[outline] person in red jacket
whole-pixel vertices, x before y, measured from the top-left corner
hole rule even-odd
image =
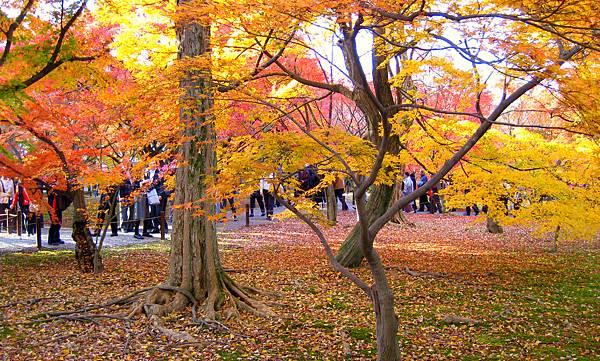
[[[15,193],[13,197],[10,209],[17,212],[21,212],[21,226],[24,232],[26,228],[25,224],[27,219],[29,211],[29,206],[31,201],[26,190],[18,179],[15,182]]]

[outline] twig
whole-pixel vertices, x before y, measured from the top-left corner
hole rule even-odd
[[[41,298],[36,298],[27,300],[19,301],[12,302],[5,305],[0,306],[0,308],[6,308],[15,306],[21,304],[30,306],[38,303],[43,300],[49,300],[54,298],[48,297],[43,297]]]
[[[36,319],[31,321],[18,323],[16,324],[30,324],[51,322],[61,320],[76,321],[80,321],[91,322],[97,325],[101,324],[95,319],[111,319],[123,321],[127,322],[128,318],[122,315],[100,314],[86,314],[78,314],[50,315],[45,319]]]
[[[44,341],[36,343],[31,344],[30,346],[33,347],[37,347],[48,344],[54,342],[63,340],[77,335],[76,333],[71,333],[57,337]]]
[[[198,341],[194,341],[192,342],[180,342],[172,344],[165,345],[165,349],[169,350],[167,349],[182,347],[194,346],[198,345],[205,349],[206,345],[206,342]]]

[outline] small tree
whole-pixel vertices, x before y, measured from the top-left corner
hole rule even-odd
[[[397,340],[398,325],[394,309],[394,297],[387,280],[382,262],[374,244],[377,234],[402,208],[426,192],[454,169],[500,119],[501,115],[512,106],[525,94],[545,81],[552,82],[565,76],[561,67],[566,62],[577,61],[585,54],[584,49],[596,51],[591,22],[579,22],[574,33],[562,32],[561,24],[579,10],[578,4],[569,3],[566,9],[561,6],[511,9],[501,4],[489,3],[485,10],[468,5],[459,8],[449,4],[445,7],[436,3],[412,3],[401,5],[341,2],[333,9],[322,3],[311,3],[311,13],[334,17],[332,33],[337,36],[344,56],[347,82],[319,82],[306,77],[300,67],[275,60],[280,76],[282,71],[292,82],[338,93],[352,99],[363,112],[371,127],[371,142],[353,140],[333,129],[309,130],[296,121],[297,130],[276,136],[264,135],[259,140],[243,139],[244,155],[237,154],[242,160],[230,162],[242,179],[251,179],[250,175],[241,173],[252,164],[264,172],[256,177],[276,172],[275,189],[278,199],[293,213],[308,224],[319,238],[333,267],[355,283],[373,302],[377,329],[378,360],[398,360],[400,356]],[[371,286],[338,262],[318,224],[319,215],[305,202],[290,191],[283,191],[281,186],[294,187],[293,177],[303,163],[320,164],[322,171],[338,171],[350,176],[356,185],[355,195],[359,219],[358,240],[374,281]],[[367,207],[366,194],[369,187],[391,185],[396,165],[405,163],[397,148],[408,149],[404,136],[413,123],[424,130],[447,154],[428,181],[414,192],[397,200],[390,206],[384,205],[380,213]],[[442,82],[469,89],[475,102],[469,107],[460,106],[455,109],[436,108],[424,103],[422,91],[406,91],[404,99],[393,98],[388,86],[400,85],[408,76],[429,86]],[[481,67],[504,77],[503,95],[495,100],[489,112],[484,112],[481,101],[487,80],[482,80]],[[474,127],[466,140],[446,139],[429,126],[430,119],[443,118],[451,126],[460,124],[466,116]],[[362,32],[370,33],[374,39],[372,85],[367,79],[367,73],[359,56],[357,40]],[[283,5],[277,21],[287,25],[263,37],[285,39],[291,23],[301,23],[306,14],[304,10],[295,12]],[[294,109],[274,100],[258,99],[260,103],[275,109],[285,118],[294,122]],[[465,59],[472,69],[454,67],[448,57],[448,49]],[[412,54],[396,71],[390,71],[389,60],[402,53]],[[296,33],[294,43],[311,50],[310,36],[303,37]],[[262,41],[257,42],[262,54],[269,56],[275,53]],[[261,26],[246,25],[245,29],[255,37]],[[479,31],[484,35],[471,45],[472,35]],[[528,39],[541,36],[546,41],[531,43]],[[459,41],[448,37],[447,31],[463,38]],[[269,3],[269,12],[277,8],[277,3]],[[440,73],[440,77],[434,81],[430,76]],[[439,51],[443,52],[440,57],[430,56]]]

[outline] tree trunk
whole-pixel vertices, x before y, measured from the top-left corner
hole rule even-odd
[[[226,299],[231,300],[229,317],[241,309],[263,315],[272,313],[265,305],[249,296],[248,293],[256,290],[239,286],[224,272],[219,259],[215,223],[207,217],[215,213],[215,201],[210,199],[206,192],[210,181],[214,178],[216,164],[214,120],[212,113],[211,74],[209,65],[204,69],[188,69],[180,83],[184,91],[180,104],[180,119],[184,125],[183,136],[185,140],[178,150],[179,167],[176,172],[176,183],[173,218],[172,242],[168,277],[164,285],[159,286],[149,293],[141,308],[149,316],[162,316],[183,308],[190,304],[203,305],[205,318],[212,320],[217,318],[216,311],[224,306]],[[210,57],[210,24],[184,23],[177,24],[177,37],[179,41],[179,59],[184,59],[201,56]],[[179,0],[178,5],[186,4],[190,0]]]
[[[215,319],[215,311],[223,302],[222,271],[217,250],[217,239],[215,225],[207,216],[214,214],[214,204],[207,198],[206,189],[214,171],[216,163],[215,144],[216,139],[213,127],[212,107],[211,80],[210,68],[187,70],[180,83],[184,91],[180,106],[180,118],[184,125],[182,137],[187,140],[179,147],[178,155],[181,162],[176,172],[176,184],[173,217],[173,228],[170,258],[169,275],[166,282],[168,286],[182,289],[191,294],[199,304],[204,301],[206,316]],[[177,27],[177,37],[179,41],[179,59],[185,59],[201,56],[209,56],[210,26],[196,23],[179,23]],[[148,296],[147,301],[149,305],[145,313],[161,316],[182,308],[192,302],[185,293],[161,289],[157,289]],[[179,0],[178,5],[185,4],[188,0]]]
[[[364,239],[365,234],[361,234],[361,248],[364,253],[372,275],[374,283],[371,287],[371,298],[373,305],[376,321],[377,357],[377,361],[393,361],[400,360],[400,351],[397,337],[398,327],[398,320],[394,310],[394,296],[387,279],[382,261],[377,251],[373,247],[374,238],[369,240]]]
[[[333,185],[329,185],[326,190],[327,202],[327,219],[334,224],[336,223],[337,219],[337,199],[335,195],[334,187]]]
[[[74,213],[72,238],[76,244],[76,248],[75,252],[77,261],[80,269],[84,272],[89,272],[100,273],[103,269],[102,257],[96,251],[96,246],[92,238],[92,236],[88,228],[88,219],[87,210],[84,192],[82,188],[72,191]]]
[[[363,258],[363,253],[361,249],[360,243],[361,227],[358,221],[349,235],[341,246],[335,258],[345,267],[354,268],[359,266]],[[369,216],[369,224],[387,211],[393,192],[393,186],[381,185],[375,185],[366,205],[366,209]]]
[[[378,290],[381,287],[376,285],[372,287],[372,298],[376,320],[377,356],[377,361],[389,361],[400,360],[400,354],[397,336],[398,328],[398,320],[394,310],[394,297],[386,282],[386,288]]]

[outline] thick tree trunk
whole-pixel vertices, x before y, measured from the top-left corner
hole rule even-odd
[[[211,74],[209,66],[205,69],[188,69],[180,84],[184,91],[180,106],[180,118],[184,126],[183,136],[184,142],[179,149],[179,166],[176,173],[175,204],[169,274],[165,285],[159,286],[147,295],[146,300],[135,312],[141,308],[150,317],[161,316],[183,308],[190,304],[203,306],[205,319],[213,320],[217,318],[216,312],[230,300],[227,318],[237,313],[238,309],[250,311],[260,315],[273,314],[266,306],[248,295],[257,290],[239,286],[224,272],[219,259],[215,223],[208,218],[215,212],[215,202],[207,194],[207,187],[214,177],[216,164],[214,120],[212,114]],[[180,23],[177,27],[177,37],[180,44],[179,59],[203,56],[210,57],[210,24]],[[190,0],[179,0],[178,5],[187,4]]]
[[[340,248],[335,258],[345,267],[354,268],[359,266],[363,258],[363,253],[361,249],[360,243],[361,227],[358,221]],[[366,206],[367,212],[369,215],[369,224],[387,211],[392,195],[394,187],[385,185],[377,185],[373,187],[373,192],[371,193]]]
[[[148,296],[146,314],[161,316],[182,308],[192,302],[186,294],[192,294],[198,304],[204,302],[206,317],[215,319],[215,309],[222,305],[223,299],[222,271],[217,250],[217,239],[215,225],[207,216],[214,214],[214,204],[207,198],[206,189],[216,166],[215,143],[216,138],[213,126],[212,111],[211,81],[210,68],[187,70],[180,84],[184,91],[180,106],[180,118],[185,127],[182,136],[186,139],[179,149],[180,164],[176,172],[176,183],[173,218],[173,227],[169,274],[166,283],[169,287],[185,290],[186,293],[158,288]],[[179,59],[184,59],[209,55],[210,26],[196,23],[182,23],[177,25],[177,37],[180,43]],[[189,2],[185,0],[179,0],[178,5]]]
[[[92,236],[88,228],[88,219],[85,197],[83,189],[78,189],[72,192],[74,213],[72,238],[76,244],[76,248],[75,252],[77,261],[80,268],[83,272],[91,272],[98,273],[103,270],[103,265],[101,256],[96,251],[96,246],[92,238]]]

